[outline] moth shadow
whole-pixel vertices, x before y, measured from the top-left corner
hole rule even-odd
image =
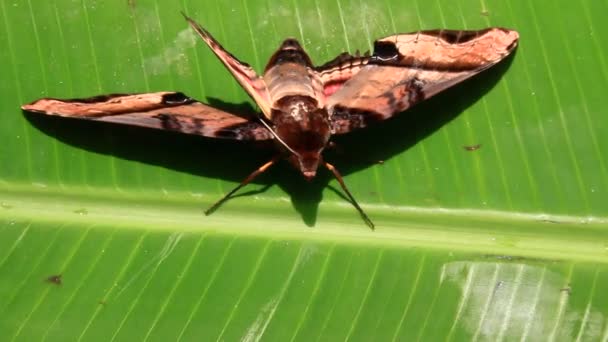
[[[166,131],[95,121],[42,115],[34,113],[24,112],[26,119],[40,131],[66,144],[92,152],[157,166],[197,176],[222,179],[236,182],[240,181],[249,173],[271,158],[274,154],[270,144],[262,142],[252,144],[247,142],[215,139]],[[241,108],[247,108],[244,104]]]
[[[276,154],[271,142],[248,142],[214,139],[165,131],[100,122],[50,116],[24,112],[26,119],[39,130],[67,144],[93,152],[162,167],[197,176],[239,182]],[[495,85],[512,61],[512,56],[487,72],[466,81],[390,119],[363,130],[332,138],[339,148],[326,150],[325,159],[336,166],[344,176],[372,166],[406,151],[417,143],[437,130],[479,99]],[[315,226],[323,191],[334,178],[329,171],[321,167],[316,178],[309,183],[286,162],[282,161],[253,181],[253,189],[246,188],[234,196],[245,196],[263,192],[273,185],[277,185],[290,195],[292,204],[307,226]],[[209,97],[206,102],[213,106],[238,115],[251,117],[255,110],[249,103],[233,104]],[[338,193],[347,201],[339,188],[330,187],[332,191]],[[202,210],[212,203],[201,203]],[[359,215],[354,208],[353,215]],[[223,205],[231,205],[229,200]]]
[[[209,105],[215,108],[220,109],[229,113],[248,119],[254,117],[260,111],[255,108],[248,102],[236,103],[230,103],[214,97],[207,97],[205,102]]]

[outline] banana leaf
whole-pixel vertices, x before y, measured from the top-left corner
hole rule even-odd
[[[605,340],[608,336],[608,154],[606,96],[608,85],[606,1],[347,1],[343,0],[243,1],[58,0],[54,1],[0,1],[0,336],[7,341],[267,340],[271,341],[500,340]],[[28,115],[19,106],[41,97],[75,98],[102,94],[173,90],[234,111],[255,111],[252,101],[183,20],[180,10],[197,20],[236,56],[260,71],[284,37],[296,37],[318,65],[344,51],[369,50],[374,39],[395,33],[437,28],[470,29],[498,26],[516,29],[522,37],[516,54],[506,62],[379,125],[335,140],[337,148],[326,157],[340,169],[351,191],[377,226],[374,232],[365,225],[330,174],[322,173],[309,184],[287,162],[272,168],[209,217],[202,212],[271,156],[272,151],[256,145],[186,136],[164,132]]]

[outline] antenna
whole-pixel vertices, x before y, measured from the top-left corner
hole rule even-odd
[[[260,121],[271,133],[286,149],[292,153],[297,156],[301,156],[300,155],[285,143],[276,133],[261,117],[257,117]]]

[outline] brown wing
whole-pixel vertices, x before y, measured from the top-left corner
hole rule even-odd
[[[263,126],[257,122],[228,113],[201,103],[188,97],[181,93],[171,92],[159,92],[139,94],[115,94],[98,96],[89,98],[64,100],[44,98],[23,106],[23,110],[31,112],[67,117],[93,120],[174,131],[189,134],[218,138],[224,138],[240,140],[263,140],[272,139],[270,132]]]
[[[271,106],[270,100],[268,95],[268,91],[263,79],[247,64],[240,61],[222,47],[222,45],[206,30],[193,20],[182,13],[185,18],[191,26],[222,62],[229,71],[252,98],[256,103],[267,118],[270,118]]]
[[[516,46],[519,38],[517,32],[500,28],[490,28],[485,30],[475,31],[434,30],[391,36],[377,40],[374,45],[374,54],[365,60],[361,58],[351,67],[342,63],[338,66],[317,70],[321,78],[328,82],[325,89],[335,88],[327,101],[327,109],[332,116],[333,134],[339,134],[367,126],[370,122],[383,120],[403,111],[413,105],[438,93],[496,64],[510,54]]]

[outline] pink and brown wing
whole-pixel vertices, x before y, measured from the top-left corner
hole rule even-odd
[[[385,119],[405,110],[413,105],[473,76],[501,61],[513,51],[518,41],[518,32],[500,28],[490,28],[485,30],[475,31],[434,30],[391,36],[377,40],[374,45],[374,54],[363,62],[354,65],[351,70],[336,72],[336,68],[318,71],[321,75],[326,74],[327,88],[333,87],[332,94],[327,101],[327,106],[332,118],[334,134],[346,133],[354,129],[365,127],[371,122]],[[343,81],[337,76],[328,75],[343,75]]]
[[[327,97],[332,95],[341,88],[344,83],[350,79],[356,74],[369,62],[370,56],[368,52],[361,56],[358,51],[354,55],[344,52],[332,60],[322,65],[314,68],[323,85],[323,94]]]
[[[263,78],[258,75],[248,64],[240,61],[229,52],[222,47],[222,46],[211,34],[192,19],[183,14],[190,25],[209,47],[213,52],[222,62],[239,83],[257,104],[266,117],[270,118],[271,104],[266,85]]]
[[[115,94],[98,96],[89,98],[64,100],[48,98],[40,99],[32,103],[22,106],[23,111],[66,117],[92,120],[174,131],[182,133],[218,138],[242,140],[265,140],[272,139],[271,133],[259,123],[206,105],[177,92],[159,92],[155,93],[131,94]]]

